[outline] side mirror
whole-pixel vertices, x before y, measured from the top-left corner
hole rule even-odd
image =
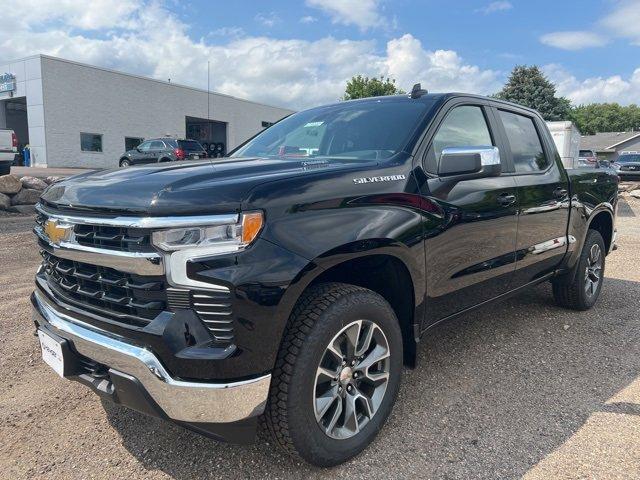
[[[475,146],[471,147],[451,147],[443,149],[440,158],[438,170],[438,174],[443,180],[449,181],[454,180],[458,181],[496,176],[500,175],[501,171],[500,153],[498,148],[494,146]]]

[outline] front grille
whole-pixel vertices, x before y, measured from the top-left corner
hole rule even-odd
[[[193,291],[169,288],[167,292],[168,304],[171,309],[179,309],[192,308],[214,337],[218,341],[222,343],[231,343],[234,337],[233,326],[233,320],[231,300],[230,292]]]
[[[72,305],[115,319],[119,322],[135,326],[143,326],[147,324],[166,308],[166,299],[164,277],[138,276],[121,272],[108,268],[60,258],[42,250],[44,269],[49,287],[57,298]]]
[[[151,243],[151,230],[147,229],[102,225],[80,224],[74,224],[74,231],[75,241],[80,245],[90,247],[129,252],[156,252]],[[42,227],[47,218],[45,214],[39,213],[36,218],[36,223]]]

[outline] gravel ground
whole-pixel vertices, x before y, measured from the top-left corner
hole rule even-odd
[[[419,368],[405,371],[399,400],[390,419],[374,444],[357,458],[340,467],[324,471],[290,461],[268,443],[245,447],[217,443],[189,432],[123,408],[103,404],[84,386],[59,379],[41,360],[30,318],[28,298],[39,257],[31,234],[29,218],[0,217],[0,390],[0,478],[177,478],[332,478],[339,474],[354,478],[395,478],[413,476],[444,479],[473,478],[639,478],[640,463],[640,201],[631,199],[623,205],[618,224],[620,249],[607,258],[606,282],[598,305],[591,312],[571,312],[552,306],[549,285],[543,285],[508,301],[439,327],[421,343]]]

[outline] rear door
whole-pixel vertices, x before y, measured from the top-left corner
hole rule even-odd
[[[501,157],[504,173],[498,176],[457,181],[436,176],[442,150],[449,147],[465,147],[496,146],[502,150],[501,139],[495,130],[491,111],[483,100],[470,98],[452,102],[441,120],[428,145],[423,162],[427,177],[421,187],[421,194],[435,213],[430,221],[425,222],[426,287],[427,291],[427,325],[490,299],[508,291],[515,266],[515,248],[517,224],[515,197],[515,180],[508,172],[508,166]]]
[[[567,230],[569,215],[569,185],[568,178],[554,144],[542,120],[530,111],[505,107],[500,104],[494,110],[498,125],[506,140],[504,151],[505,156],[511,164],[515,181],[518,212],[518,228],[516,246],[516,268],[513,280],[513,289],[551,273],[559,264],[567,249]]]

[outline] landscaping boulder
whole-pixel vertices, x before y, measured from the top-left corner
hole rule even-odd
[[[0,210],[8,210],[11,205],[10,197],[2,193],[0,193]]]
[[[634,190],[629,193],[629,194],[635,198],[640,198],[640,190]]]
[[[31,205],[36,204],[39,200],[42,191],[33,189],[29,189],[23,188],[16,194],[11,198],[11,205]]]
[[[36,210],[35,205],[14,205],[9,208],[9,211],[16,213],[19,213],[25,215],[34,215],[37,213]]]
[[[22,184],[23,188],[39,190],[43,190],[49,185],[43,180],[35,177],[29,176],[23,176],[20,180]]]
[[[18,193],[22,189],[22,184],[18,178],[12,175],[2,175],[0,178],[0,193],[7,194],[9,195]]]
[[[46,183],[50,185],[51,184],[56,183],[64,179],[64,177],[56,176],[49,176],[44,179],[44,180]]]

